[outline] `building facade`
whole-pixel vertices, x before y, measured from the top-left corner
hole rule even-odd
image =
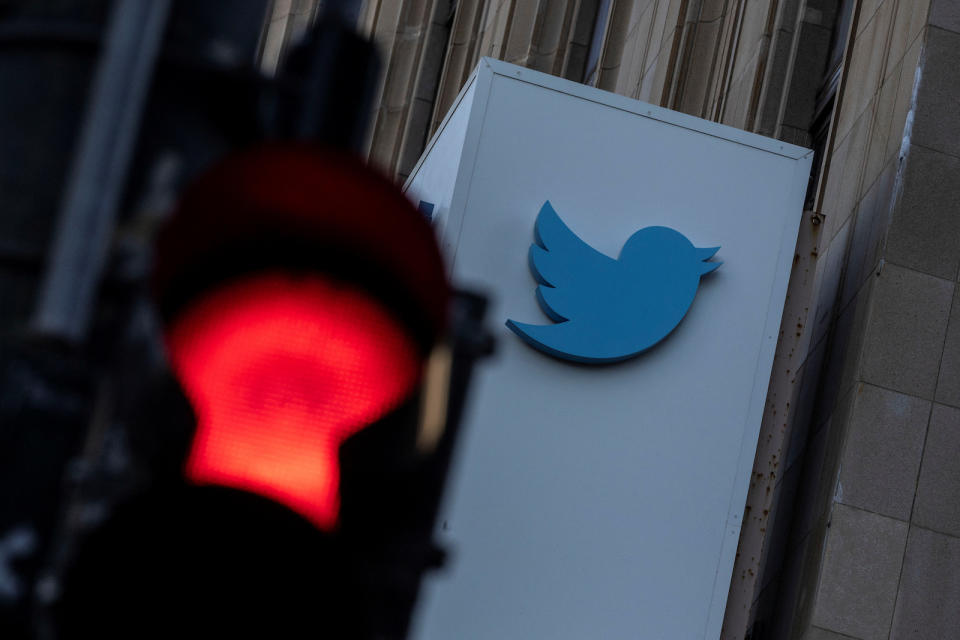
[[[960,108],[960,0],[366,0],[355,4],[357,25],[379,44],[383,65],[364,151],[373,163],[403,183],[481,56],[488,56],[816,150],[726,610],[723,638],[731,640],[960,639]],[[0,296],[4,334],[21,335],[35,306],[70,157],[48,151],[74,145],[110,2],[30,2],[5,6],[3,34],[9,50],[0,67],[7,91],[0,103],[9,159],[0,174],[5,216],[0,216]],[[239,3],[248,13],[226,12],[211,2],[209,24],[221,27],[215,42],[192,20],[172,19],[168,35],[184,58],[215,64],[255,59],[267,75],[277,70],[290,43],[306,30],[326,3],[319,0],[273,0],[261,30],[262,2]],[[191,149],[198,137],[183,117],[163,132],[165,144]],[[212,135],[200,144],[226,150],[231,144]],[[197,91],[209,84],[202,75],[188,86]],[[36,28],[54,17],[53,30]]]
[[[358,24],[380,44],[384,68],[366,149],[370,161],[403,182],[480,57],[489,56],[693,115],[817,150],[794,262],[724,622],[723,638],[814,640],[960,637],[960,308],[960,111],[960,0],[366,0]],[[276,2],[273,21],[292,25],[314,10],[314,3]]]

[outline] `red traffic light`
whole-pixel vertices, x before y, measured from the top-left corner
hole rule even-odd
[[[338,522],[339,448],[345,439],[402,405],[418,387],[426,355],[442,331],[449,290],[432,229],[394,185],[351,158],[300,146],[277,146],[233,156],[201,178],[186,194],[158,246],[158,295],[172,367],[197,415],[197,428],[185,465],[185,476],[194,483],[220,485],[262,495],[292,509],[322,529],[330,529]]]
[[[396,407],[409,394],[419,377],[419,360],[414,343],[385,308],[362,291],[336,284],[316,275],[295,278],[279,272],[237,280],[203,298],[175,320],[167,335],[171,362],[197,415],[197,431],[185,467],[188,480],[201,484],[217,484],[260,494],[291,508],[325,530],[335,525],[338,505],[338,449],[343,440]]]

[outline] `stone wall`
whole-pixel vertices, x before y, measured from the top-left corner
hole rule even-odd
[[[957,379],[960,374],[960,304],[956,295],[960,250],[960,141],[957,106],[960,97],[960,3],[937,0],[932,3],[884,1],[861,3],[848,74],[823,201],[824,223],[814,334],[810,360],[823,362],[811,404],[811,418],[796,427],[809,430],[803,467],[796,473],[801,499],[792,520],[777,604],[771,604],[772,638],[954,638],[960,625],[960,402]]]
[[[797,144],[811,145],[827,58],[836,37],[843,56],[833,108],[824,111],[827,125],[822,167],[814,175],[810,203],[802,221],[722,634],[729,639],[948,638],[960,627],[960,366],[960,298],[956,295],[960,250],[960,0],[855,0],[846,30],[835,34],[840,0],[422,0],[366,0],[360,24],[380,42],[387,67],[369,146],[370,159],[402,181],[481,56],[489,56],[583,82],[595,33],[601,37],[597,72],[588,79],[601,88]]]

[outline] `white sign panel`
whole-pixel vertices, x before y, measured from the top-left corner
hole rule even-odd
[[[426,584],[413,635],[427,640],[565,638],[717,639],[720,630],[811,160],[807,150],[485,58],[407,183],[408,196],[431,203],[454,283],[484,291],[491,297],[490,319],[498,338],[497,356],[479,367],[437,537],[453,552],[449,566]],[[621,344],[611,338],[669,312],[653,290],[673,280],[687,282],[682,321],[666,320],[666,336],[650,345],[635,334],[624,336],[639,353],[613,359]],[[530,340],[530,325],[560,326],[574,315],[593,337],[575,330],[551,353],[554,337]],[[667,227],[685,240],[655,241],[647,227]],[[697,264],[692,285],[674,272]],[[565,358],[564,351],[587,354],[578,363]]]

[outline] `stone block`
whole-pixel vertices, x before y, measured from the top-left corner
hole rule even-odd
[[[913,521],[918,525],[960,537],[960,453],[960,409],[934,403],[919,479]]]
[[[933,399],[955,283],[887,262],[882,268],[880,275],[876,278],[869,323],[863,347],[860,374],[863,381],[926,399]]]
[[[850,636],[840,634],[817,627],[810,627],[803,636],[803,640],[851,640]]]
[[[957,116],[957,106],[960,101],[960,73],[956,72],[960,64],[960,34],[930,26],[928,30],[924,52],[924,64],[913,124],[913,141],[917,144],[960,157],[960,120]]]
[[[572,35],[573,25],[573,15],[579,3],[574,0],[541,0],[530,38],[530,68],[557,75],[561,73],[567,42]],[[449,14],[451,7],[455,12],[457,8],[448,2],[444,8],[444,13]]]
[[[887,260],[943,278],[955,279],[960,262],[960,158],[917,146],[912,144],[907,155],[902,194],[895,210],[887,240]]]
[[[875,18],[877,12],[883,2],[890,3],[889,0],[861,0],[860,15],[860,19],[858,24],[855,28],[855,35],[862,37],[863,32],[871,25],[871,21]]]
[[[868,145],[872,119],[872,109],[867,109],[855,120],[847,138],[840,143],[828,169],[830,175],[829,179],[838,181],[832,190],[828,187],[828,191],[824,194],[822,210],[826,217],[824,233],[826,238],[833,238],[854,210],[860,194],[862,174]]]
[[[740,128],[747,128],[748,111],[755,78],[749,74],[742,74],[733,78],[730,83],[725,100],[721,123]]]
[[[397,179],[401,183],[415,166],[427,142],[428,129],[432,113],[432,103],[418,99],[414,99],[409,107],[407,119],[401,145],[400,154],[396,167]]]
[[[827,537],[821,573],[812,620],[813,626],[866,640],[887,640],[893,616],[902,558],[907,538],[908,524],[901,521],[839,504],[835,508]]]
[[[427,27],[423,50],[420,55],[420,67],[417,73],[414,97],[429,103],[432,107],[436,96],[446,48],[448,44],[449,30],[445,26],[431,23]]]
[[[914,397],[865,384],[859,385],[854,395],[853,409],[848,423],[846,440],[841,460],[837,497],[842,503],[903,520],[909,520],[913,502],[931,402]]]
[[[772,51],[768,59],[767,84],[764,88],[765,98],[761,99],[758,106],[759,110],[756,120],[757,124],[753,130],[762,135],[773,136],[776,132],[781,110],[781,99],[787,74],[790,68],[791,54],[794,49],[794,43],[793,32],[782,29],[776,29],[772,42]]]
[[[957,637],[960,629],[960,539],[912,526],[906,550],[895,615],[890,636],[890,640],[944,640]]]
[[[765,25],[770,23],[770,14],[774,9],[770,2],[749,2],[744,4],[739,31],[740,37],[737,43],[737,52],[733,59],[733,75],[738,76],[746,72],[747,68],[754,64],[750,59],[763,45],[764,35],[766,31]]]
[[[820,205],[820,212],[826,216],[826,224],[820,225],[825,228],[821,231],[825,241],[830,239],[826,236],[826,229],[830,222],[830,216],[838,214],[837,198],[843,178],[843,171],[849,151],[851,139],[849,134],[843,138],[837,138],[834,142],[833,150],[830,156],[824,160],[823,172],[820,178],[821,184],[817,187],[823,189]]]
[[[650,70],[652,61],[658,51],[660,51],[664,41],[669,36],[669,31],[675,27],[675,23],[668,23],[668,17],[672,12],[674,3],[659,1],[655,3],[654,13],[646,58],[644,73],[646,73]],[[676,21],[676,15],[672,18]]]
[[[926,23],[929,2],[912,0],[906,1],[901,0],[897,4],[893,27],[890,40],[888,69],[896,62],[899,62],[911,45],[920,35]]]
[[[650,64],[643,74],[635,97],[639,100],[655,104],[659,104],[659,95],[653,95],[653,83],[656,75],[655,71],[660,61],[659,55],[650,60]]]
[[[929,24],[947,30],[960,33],[960,4],[955,0],[932,0],[929,12]]]
[[[868,108],[868,104],[879,87],[881,72],[887,57],[887,35],[892,15],[892,7],[895,3],[891,0],[883,0],[872,13],[869,7],[861,7],[860,20],[856,28],[857,34],[854,40],[848,76],[858,80],[848,84],[837,120],[837,136],[842,137],[850,130],[853,124]],[[866,4],[877,4],[876,0],[872,0]]]
[[[891,127],[887,143],[887,155],[899,155],[905,135],[909,136],[910,132],[907,128],[907,115],[911,107],[911,102],[914,92],[914,86],[918,77],[919,56],[923,48],[923,36],[917,36],[909,46],[902,60],[895,65],[893,70],[898,74],[899,80],[891,121]]]
[[[813,321],[811,340],[815,343],[819,342],[825,335],[834,318],[834,314],[837,309],[837,300],[841,278],[847,255],[847,248],[851,223],[849,218],[825,248],[821,245],[820,254],[817,260],[817,270],[814,281],[814,290],[816,294],[816,300],[815,313],[812,317]]]
[[[847,423],[854,395],[852,391],[841,399],[831,417],[813,436],[806,454],[798,492],[797,506],[792,527],[795,534],[799,535],[815,530],[828,519],[831,506],[836,495],[840,455],[843,449],[842,444],[845,437]]]
[[[845,307],[853,298],[868,278],[874,275],[880,258],[889,221],[889,214],[892,207],[892,191],[898,163],[893,157],[862,199],[857,209],[852,238],[847,256],[847,265],[843,281],[843,287],[839,300],[841,308]]]
[[[957,287],[954,296],[946,338],[944,345],[935,398],[937,402],[954,406],[960,408],[960,287]]]
[[[721,35],[722,21],[699,22],[696,27],[696,31],[682,92],[677,110],[701,117],[710,117],[705,111],[709,97],[707,93],[712,75],[715,71],[714,55]],[[744,69],[737,69],[735,64],[734,77],[747,76],[753,77],[761,60],[761,49],[758,45],[755,49],[741,52],[747,62]]]
[[[675,42],[681,37],[682,30],[676,26],[676,15],[673,21],[667,20],[665,32],[654,63],[649,66],[646,73],[651,75],[649,89],[650,95],[649,102],[659,105],[667,102],[666,90],[669,80],[668,76]],[[679,4],[670,2],[671,14],[675,6]]]
[[[832,415],[839,399],[846,397],[860,377],[864,341],[872,302],[871,295],[878,278],[869,278],[851,302],[840,313],[828,339],[828,349],[824,366],[821,376],[821,386],[814,407],[814,425],[821,424]]]
[[[627,44],[623,61],[624,67],[619,74],[617,92],[621,94],[636,97],[643,77],[643,73],[648,65],[647,57],[655,54],[649,50],[652,24],[657,7],[655,2],[646,2],[642,7],[636,6],[631,14],[632,25],[627,36]]]
[[[500,35],[503,43],[502,60],[527,66],[538,12],[541,3],[537,2],[512,2],[507,13],[504,33]]]
[[[868,191],[878,178],[890,159],[894,154],[888,152],[888,137],[890,133],[899,80],[899,73],[896,77],[892,77],[884,81],[875,100],[869,143],[864,166],[861,185],[861,198]]]

